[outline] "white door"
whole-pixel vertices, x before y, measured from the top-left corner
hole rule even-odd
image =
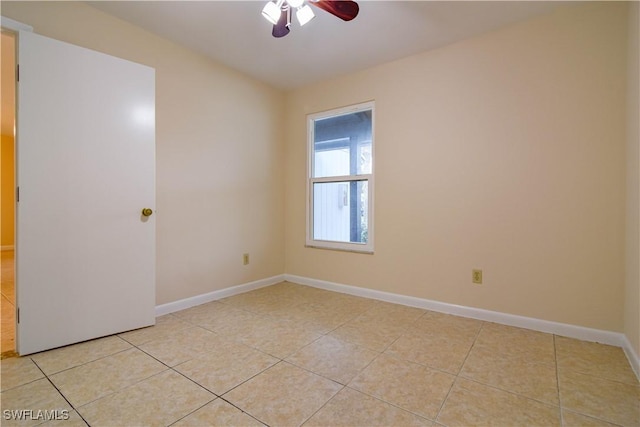
[[[16,294],[19,319],[17,326],[17,352],[23,355],[150,325],[155,322],[155,217],[140,214],[144,208],[155,209],[155,72],[152,68],[27,32],[19,32],[18,37],[19,78],[17,96],[16,170],[19,199],[17,203]]]

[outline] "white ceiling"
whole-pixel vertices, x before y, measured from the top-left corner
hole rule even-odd
[[[284,38],[276,39],[271,36],[272,27],[260,14],[266,0],[256,1],[107,1],[87,2],[92,6],[208,56],[219,62],[278,88],[289,89],[359,70],[441,46],[544,13],[573,2],[523,1],[381,1],[359,0],[360,13],[353,21],[345,22],[315,7],[316,18],[302,28],[294,18],[291,33]]]

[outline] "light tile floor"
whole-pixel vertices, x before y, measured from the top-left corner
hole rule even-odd
[[[640,386],[621,348],[582,341],[331,292],[285,282],[161,317],[155,326],[24,357],[3,359],[1,367],[1,425],[184,426],[239,425],[299,426],[490,426],[640,426]],[[20,410],[32,410],[20,420],[15,419]],[[44,422],[53,416],[70,419]]]

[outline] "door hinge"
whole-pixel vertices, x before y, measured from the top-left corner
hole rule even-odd
[[[19,187],[16,187],[16,202],[19,202],[20,194]]]
[[[16,323],[20,323],[20,309],[19,306],[16,310]]]
[[[16,66],[16,81],[20,82],[19,81],[20,71],[20,67],[18,63]]]

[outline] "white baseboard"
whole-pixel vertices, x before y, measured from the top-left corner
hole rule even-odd
[[[0,251],[9,251],[14,250],[14,245],[3,245],[5,246],[0,246]]]
[[[590,328],[510,314],[470,307],[457,305],[420,298],[363,288],[288,274],[283,274],[240,285],[235,286],[156,306],[155,310],[156,316],[161,316],[202,304],[286,281],[332,291],[399,304],[449,314],[533,330],[588,341],[617,346],[623,349],[636,375],[640,380],[640,357],[635,351],[627,337],[621,333]]]
[[[156,316],[161,316],[202,304],[260,288],[272,285],[284,281],[284,275],[279,275],[248,283],[230,287],[204,294],[156,306],[155,309]]]
[[[287,274],[283,275],[286,281],[342,293],[420,308],[433,311],[528,329],[578,339],[621,347],[625,352],[629,361],[637,376],[640,380],[640,358],[625,335],[621,333],[590,328],[562,323],[543,320],[533,318],[447,303],[352,286]]]
[[[638,379],[640,380],[640,355],[635,352],[634,348],[628,339],[628,338],[625,334],[624,339],[625,343],[622,347],[629,361],[631,366],[635,373]]]

